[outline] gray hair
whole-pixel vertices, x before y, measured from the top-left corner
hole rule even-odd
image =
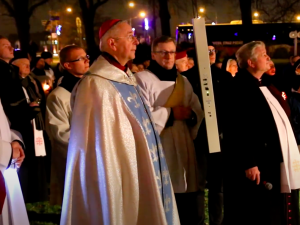
[[[248,62],[246,62],[250,59],[254,60],[257,58],[257,54],[255,52],[256,48],[261,47],[265,47],[265,44],[261,41],[254,41],[243,45],[244,46],[240,47],[236,53],[236,56],[238,64],[240,68],[244,69],[248,68]]]
[[[114,37],[116,37],[120,30],[119,26],[118,25],[122,23],[127,23],[127,21],[125,20],[121,20],[123,21],[118,22],[111,28],[106,32],[100,40],[99,47],[102,52],[107,50],[108,47],[107,42],[108,39]]]

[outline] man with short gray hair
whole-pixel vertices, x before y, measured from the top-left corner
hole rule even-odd
[[[300,156],[293,132],[289,120],[284,111],[279,103],[266,87],[261,85],[261,77],[266,71],[270,69],[270,58],[267,54],[265,44],[259,41],[244,44],[236,53],[237,60],[241,69],[234,79],[232,88],[231,99],[231,103],[228,107],[228,112],[224,134],[224,139],[228,145],[223,151],[225,160],[224,191],[224,208],[226,224],[235,225],[278,225],[293,224],[289,215],[285,214],[285,210],[290,210],[287,206],[291,205],[291,198],[284,199],[283,193],[289,193],[294,189],[300,188],[300,170],[296,170],[293,166],[293,163],[300,163]]]
[[[71,99],[72,114],[71,129],[67,158],[66,177],[63,206],[61,220],[61,225],[99,224],[104,225],[180,225],[179,219],[168,168],[158,133],[156,131],[149,111],[140,94],[140,90],[133,75],[127,66],[127,62],[135,58],[135,52],[138,41],[134,35],[131,26],[126,22],[115,19],[104,22],[99,31],[100,47],[103,53],[93,64],[88,72],[74,88]]]

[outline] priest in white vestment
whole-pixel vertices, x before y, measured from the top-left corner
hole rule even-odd
[[[204,117],[198,97],[194,93],[191,85],[187,79],[177,72],[175,65],[175,59],[176,47],[173,39],[168,37],[163,36],[154,40],[152,46],[152,60],[149,67],[144,71],[135,74],[138,83],[141,88],[141,92],[146,103],[149,107],[153,117],[153,120],[160,135],[170,173],[179,213],[181,224],[197,224],[197,192],[199,189],[199,174],[197,168],[196,154],[193,141],[196,137],[201,123]]]
[[[1,208],[0,223],[2,225],[29,225],[29,223],[25,205],[17,173],[17,168],[20,167],[25,157],[23,149],[21,145],[22,141],[19,133],[10,129],[8,121],[3,109],[0,99],[0,169],[1,173],[0,178],[0,210]]]
[[[71,99],[72,112],[71,131],[68,150],[65,187],[61,220],[61,225],[79,225],[86,224],[109,225],[180,225],[170,178],[159,136],[155,129],[148,109],[141,98],[139,88],[134,77],[126,65],[128,61],[134,59],[137,41],[129,24],[119,20],[110,20],[103,23],[99,31],[100,41],[100,48],[103,53],[92,65],[87,75],[79,81],[78,85],[74,88]]]
[[[70,45],[63,48],[60,52],[60,63],[64,68],[62,81],[49,95],[47,99],[46,114],[46,128],[52,144],[51,165],[50,194],[50,203],[54,205],[62,205],[66,166],[68,145],[69,142],[71,117],[72,113],[70,104],[71,98],[71,92],[76,84],[89,69],[89,60],[87,54],[81,47],[74,45]]]

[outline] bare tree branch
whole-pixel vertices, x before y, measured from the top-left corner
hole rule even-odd
[[[262,0],[256,0],[257,10],[258,10],[263,13],[267,21],[271,22],[275,22],[282,21],[282,22],[289,21],[293,20],[293,19],[296,14],[296,8],[300,7],[300,0],[268,0],[270,1]]]
[[[94,5],[94,9],[97,10],[97,8],[106,3],[108,0],[97,0],[97,1]]]
[[[31,16],[36,8],[48,2],[50,0],[41,0],[41,1],[31,6],[28,12],[29,18]]]
[[[5,0],[0,0],[0,1],[5,7],[8,12],[8,14],[6,15],[13,17],[15,13],[13,7]]]

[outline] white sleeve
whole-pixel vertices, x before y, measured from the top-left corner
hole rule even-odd
[[[141,92],[141,94],[145,103],[146,104],[147,104],[151,112],[151,114],[157,130],[159,134],[161,133],[165,126],[167,122],[171,112],[171,110],[170,108],[160,107],[156,107],[154,108],[152,104],[151,106],[150,99],[151,92],[147,87],[147,81],[143,80],[142,77],[144,76],[138,76],[135,76],[138,84],[140,88]]]
[[[7,142],[1,139],[0,140],[0,165],[6,168],[8,165],[10,161],[12,153],[12,149],[11,144],[10,142]]]
[[[11,141],[19,141],[24,145],[23,141],[22,136],[18,131],[11,129]]]
[[[60,153],[66,157],[67,155],[67,150],[69,141],[70,133],[70,124],[69,119],[70,115],[67,115],[66,105],[65,104],[58,96],[49,94],[51,95],[48,96],[46,107],[46,116],[47,126],[46,128],[47,132],[51,139],[52,139],[57,143],[62,146],[63,146],[63,148],[59,148],[60,150],[64,149],[65,151]]]

